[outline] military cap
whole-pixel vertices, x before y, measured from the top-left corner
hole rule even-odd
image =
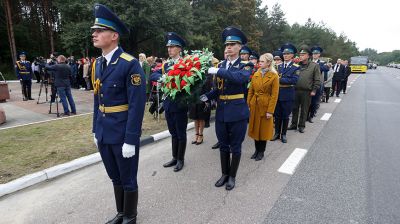
[[[19,56],[23,56],[21,55],[26,56],[26,52],[25,51],[21,51],[18,55]]]
[[[317,46],[313,46],[311,49],[312,54],[319,54],[323,52],[323,49],[321,47]]]
[[[303,54],[311,54],[311,52],[308,46],[306,45],[302,45],[300,48],[300,52],[298,53]]]
[[[274,59],[278,58],[283,61],[284,59],[283,60],[283,55],[281,51],[279,50],[277,50],[273,52]]]
[[[249,58],[250,60],[253,59],[257,59],[258,60],[259,59],[259,55],[256,51],[252,51]]]
[[[184,48],[186,45],[186,41],[180,36],[177,33],[173,32],[168,32],[165,36],[166,42],[166,46],[178,46],[182,48]]]
[[[283,53],[289,53],[293,54],[297,53],[297,49],[296,48],[293,44],[289,43],[284,43],[286,44],[282,45],[280,51]]]
[[[244,47],[243,45],[240,51],[240,54],[249,54],[250,55],[252,51],[248,46],[244,45]]]
[[[223,40],[224,44],[233,43],[239,43],[245,45],[247,42],[247,38],[243,32],[239,29],[235,27],[231,26],[229,26],[224,29],[222,33],[222,42]]]
[[[120,34],[128,34],[129,30],[124,23],[120,20],[118,16],[113,13],[110,9],[103,5],[96,3],[94,7],[95,21],[94,25],[90,28],[95,29],[109,29],[119,33]]]

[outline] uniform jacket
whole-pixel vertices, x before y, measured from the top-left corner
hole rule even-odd
[[[30,62],[28,61],[23,61],[25,62],[19,61],[17,61],[15,66],[16,68],[16,75],[19,80],[32,80],[32,67]]]
[[[329,69],[329,68],[326,64],[326,62],[322,61],[319,59],[316,61],[314,62],[318,64],[319,64],[320,68],[320,71],[324,81],[326,81]]]
[[[223,100],[219,99],[219,95],[227,95],[244,94],[247,90],[247,85],[253,68],[253,64],[251,62],[247,63],[242,63],[239,57],[232,66],[228,69],[226,69],[227,60],[225,60],[219,65],[219,69],[216,75],[217,77],[216,82],[217,88],[213,89],[213,90],[206,94],[209,100],[213,100],[213,99],[217,100],[216,119],[217,121],[226,122],[233,122],[243,120],[249,118],[249,110],[245,99]]]
[[[126,53],[119,47],[114,53],[110,62],[103,72],[101,71],[102,57],[97,58],[92,70],[92,80],[95,91],[94,100],[93,131],[98,141],[104,144],[119,144],[124,143],[139,146],[146,98],[145,77],[144,73],[137,59]],[[99,104],[106,107],[124,105],[128,103],[128,110],[123,112],[105,113],[99,109]]]
[[[300,67],[299,79],[297,83],[295,88],[296,90],[315,91],[319,90],[321,85],[321,78],[320,69],[319,65],[313,62],[309,61],[308,60],[307,64],[301,64]]]
[[[247,98],[247,103],[250,108],[249,130],[248,132],[250,137],[257,140],[270,140],[273,135],[273,118],[266,119],[266,112],[273,114],[277,103],[279,91],[279,78],[278,74],[270,71],[265,74],[263,78],[261,68],[253,75]]]
[[[279,93],[278,100],[281,101],[294,101],[295,97],[295,90],[294,86],[295,86],[299,78],[299,65],[292,62],[287,66],[286,70],[284,67],[284,63],[278,65],[278,73],[280,77],[279,82],[282,87],[280,88],[279,89]],[[289,86],[291,85],[294,87],[286,87]]]

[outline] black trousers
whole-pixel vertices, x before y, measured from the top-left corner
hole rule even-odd
[[[25,99],[31,98],[31,92],[32,80],[22,80],[21,82],[22,88],[22,92]]]
[[[36,78],[38,84],[40,81],[40,75],[39,71],[34,71],[34,74]]]
[[[335,92],[336,92],[336,96],[339,96],[341,89],[341,80],[339,79],[336,79],[332,80],[332,91],[331,95],[332,97]]]
[[[341,81],[341,85],[343,93],[347,92],[346,91],[347,83],[348,79],[345,79]]]
[[[330,95],[330,93],[331,87],[324,87],[325,97],[325,102],[328,102]]]

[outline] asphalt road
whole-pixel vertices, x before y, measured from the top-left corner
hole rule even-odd
[[[313,223],[400,223],[400,181],[399,175],[400,143],[396,141],[399,137],[400,115],[400,101],[396,99],[400,94],[400,70],[384,68],[379,68],[364,75],[350,75],[348,94],[340,96],[341,102],[335,103],[336,96],[327,104],[323,102],[313,125],[308,123],[304,134],[293,131],[288,132],[288,145],[277,142],[268,142],[265,160],[258,162],[249,159],[254,149],[254,144],[248,137],[243,145],[243,155],[237,178],[237,187],[232,191],[228,192],[222,188],[215,188],[214,183],[220,176],[219,152],[210,148],[216,141],[213,125],[205,131],[205,142],[199,146],[188,145],[184,170],[175,174],[172,169],[163,168],[162,164],[170,159],[170,138],[145,146],[141,150],[138,180],[139,184],[139,208],[138,223]],[[100,163],[4,197],[0,198],[0,223],[103,223],[115,213],[111,183]],[[296,148],[309,150],[292,176],[277,171]],[[319,120],[326,113],[333,113],[329,120]],[[187,136],[193,136],[193,130]]]

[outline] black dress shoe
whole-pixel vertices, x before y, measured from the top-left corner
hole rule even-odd
[[[281,139],[282,143],[287,143],[287,139],[286,135],[282,135]]]
[[[167,168],[167,167],[171,167],[176,165],[177,163],[177,161],[174,157],[172,160],[162,165]]]
[[[228,180],[229,176],[228,175],[224,175],[224,173],[221,177],[215,184],[216,187],[221,187],[225,185],[225,184]]]
[[[177,160],[176,167],[175,165],[174,172],[179,172],[181,169],[182,171],[182,169],[184,165],[184,161],[180,160]]]
[[[264,155],[264,152],[259,152],[256,157],[255,160],[255,161],[259,161],[263,159]]]
[[[220,148],[220,143],[218,142],[212,146],[212,149],[215,149]]]
[[[232,190],[235,186],[235,177],[229,176],[229,178],[226,184],[226,190]]]
[[[304,133],[304,127],[299,127],[299,131],[300,133]]]
[[[28,98],[28,100],[34,100],[34,98]]]
[[[276,141],[274,140],[280,139],[280,137],[279,133],[276,133],[271,140],[272,141]]]
[[[309,117],[307,121],[310,123],[313,123],[313,118],[311,117]]]
[[[286,130],[297,130],[297,126],[293,124],[291,124],[289,128]]]

